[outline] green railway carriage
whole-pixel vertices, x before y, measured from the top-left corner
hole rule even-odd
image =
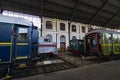
[[[85,51],[87,55],[91,55],[102,56],[108,56],[120,54],[120,32],[105,30],[94,30],[90,32],[88,32],[85,36]]]
[[[74,54],[78,54],[83,55],[84,53],[84,40],[77,39],[73,39],[71,40],[70,41],[70,47],[69,51],[73,53]]]

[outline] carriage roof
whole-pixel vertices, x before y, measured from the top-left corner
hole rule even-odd
[[[12,17],[0,15],[0,22],[8,23],[17,24],[28,26],[32,26],[32,22],[25,20],[26,19]]]
[[[105,33],[116,34],[120,34],[120,32],[109,30],[94,30],[89,32],[85,35],[88,35],[92,33]]]

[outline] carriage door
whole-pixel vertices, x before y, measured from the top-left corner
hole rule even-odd
[[[30,49],[28,43],[29,45],[29,39],[28,39],[30,36],[29,28],[28,27],[24,27],[20,26],[17,25],[16,29],[17,27],[16,31],[17,29],[16,33],[17,33],[16,43],[15,41],[16,46],[15,57],[17,60],[20,59],[27,59],[29,56],[30,51],[28,50]]]
[[[89,36],[90,42],[90,51],[94,52],[98,51],[98,34],[93,34]]]
[[[12,25],[10,24],[4,23],[0,23],[0,63],[9,63],[11,61],[12,47],[11,34]]]

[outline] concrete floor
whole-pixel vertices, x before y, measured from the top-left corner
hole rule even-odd
[[[43,74],[32,76],[22,78],[16,79],[14,80],[120,80],[120,60],[116,61],[106,62],[105,63],[90,65],[86,66],[73,69],[61,71],[51,73]]]

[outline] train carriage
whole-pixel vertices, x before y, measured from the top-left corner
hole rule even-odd
[[[31,56],[32,50],[32,39],[31,41],[32,35],[32,23],[26,20],[19,18],[10,17],[6,16],[0,15],[0,80],[1,78],[1,77],[5,75],[8,70],[8,69],[11,65],[21,63],[25,63],[29,62],[29,59],[30,61],[32,54]]]
[[[8,17],[0,15],[0,35],[1,33],[0,40],[0,63],[11,63],[13,61],[21,59],[26,59],[30,58],[31,49],[31,45],[28,44],[31,44],[31,37],[32,27],[32,23],[25,21],[27,20],[22,19],[18,18],[20,19],[9,17]],[[24,49],[26,50],[23,50]]]
[[[43,43],[42,42],[42,47],[39,42],[40,41],[42,40],[40,39],[39,38],[39,29],[38,31],[37,27],[33,26],[34,25],[30,22],[24,19],[11,17],[0,15],[0,79],[2,78],[9,73],[10,69],[11,68],[16,66],[22,63],[26,64],[29,67],[35,66],[39,60],[40,61],[41,61],[43,57],[39,56],[38,56],[41,52],[41,50],[38,49],[43,49],[43,48],[45,49],[44,52],[42,52],[43,54],[47,53],[45,51],[48,51],[50,53],[56,53],[57,51],[56,43],[51,42]]]
[[[84,53],[84,40],[76,39],[72,39],[71,41],[70,39],[70,44],[69,51],[73,53],[74,54],[79,54],[83,55]]]
[[[120,54],[120,32],[105,30],[94,30],[90,32],[85,35],[85,47],[86,55],[90,55],[103,56],[110,56]]]

